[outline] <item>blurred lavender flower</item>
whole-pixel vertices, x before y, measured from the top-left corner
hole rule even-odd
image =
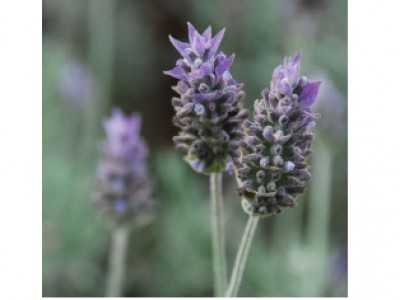
[[[188,22],[189,43],[179,41],[170,36],[170,41],[182,56],[177,62],[175,68],[164,73],[180,80],[173,89],[181,96],[172,98],[172,103],[176,113],[173,122],[180,130],[179,135],[174,137],[175,146],[186,154],[185,159],[197,172],[205,174],[221,172],[225,169],[228,158],[238,156],[238,141],[243,135],[240,125],[247,116],[247,111],[243,109],[241,103],[245,95],[241,89],[242,85],[237,83],[232,77],[229,71],[234,59],[234,55],[227,57],[221,51],[216,55],[218,47],[224,35],[224,28],[213,37],[210,26],[200,35],[192,25]]]
[[[101,149],[102,158],[99,164],[96,179],[94,201],[104,215],[114,224],[118,224],[129,221],[134,218],[146,217],[151,210],[153,202],[149,199],[152,185],[148,173],[146,163],[148,152],[146,145],[140,136],[141,119],[139,115],[135,114],[130,117],[126,117],[120,109],[114,109],[110,118],[103,123],[107,138],[103,141]]]
[[[329,142],[336,143],[345,140],[347,124],[346,123],[346,101],[345,97],[338,89],[330,77],[324,73],[320,73],[315,76],[321,79],[324,83],[321,87],[313,108],[324,116],[319,125],[319,129],[323,131],[323,136],[328,138]]]
[[[334,291],[341,287],[339,286],[347,283],[348,271],[348,262],[347,249],[342,249],[338,248],[340,249],[335,249],[335,250],[331,258],[331,267],[330,278],[329,289],[333,291]]]
[[[59,85],[59,89],[62,96],[65,100],[73,105],[78,105],[87,102],[90,98],[94,88],[93,85],[94,84],[93,80],[92,75],[88,67],[81,63],[77,62],[69,62],[62,70],[60,76]]]
[[[315,121],[320,115],[311,112],[310,107],[314,102],[321,83],[309,81],[304,77],[300,77],[301,52],[292,57],[285,58],[283,65],[278,66],[274,71],[270,89],[265,89],[262,93],[263,98],[255,102],[254,106],[255,112],[253,121],[246,120],[244,124],[246,136],[240,143],[241,158],[235,162],[237,169],[237,176],[241,182],[238,191],[243,198],[242,204],[245,211],[250,215],[267,216],[281,212],[281,207],[292,207],[296,204],[295,197],[305,191],[305,184],[311,177],[306,160],[311,153],[311,144],[314,138],[310,128],[315,127]]]

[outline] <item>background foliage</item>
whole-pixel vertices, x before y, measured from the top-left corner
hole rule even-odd
[[[173,112],[170,102],[173,92],[169,89],[174,80],[163,75],[162,71],[171,68],[178,56],[166,37],[171,34],[180,39],[186,38],[186,21],[190,21],[202,31],[209,23],[215,31],[227,27],[222,47],[225,53],[237,53],[231,74],[240,82],[244,82],[247,96],[245,105],[250,108],[264,86],[268,85],[274,68],[288,55],[292,55],[299,49],[303,49],[303,73],[314,77],[323,77],[325,89],[315,109],[323,114],[317,130],[317,140],[312,165],[314,178],[307,193],[296,209],[262,221],[256,233],[240,295],[245,296],[347,296],[347,1],[292,0],[217,0],[190,1],[166,0],[88,0],[82,1],[44,0],[43,5],[43,296],[103,296],[110,236],[107,226],[102,223],[89,201],[98,155],[98,144],[103,136],[101,122],[115,105],[127,112],[139,111],[143,117],[143,134],[150,147],[150,168],[156,184],[155,194],[158,204],[156,217],[152,223],[136,229],[131,235],[127,268],[126,296],[212,296],[212,279],[208,187],[207,178],[194,173],[173,148],[171,139],[176,130],[171,123]],[[228,262],[231,268],[246,219],[235,191],[234,177],[224,176]]]

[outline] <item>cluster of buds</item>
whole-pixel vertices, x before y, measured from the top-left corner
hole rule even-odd
[[[262,100],[255,100],[253,121],[247,120],[244,123],[245,138],[241,141],[240,146],[241,157],[235,161],[237,168],[237,176],[240,183],[238,191],[242,199],[242,207],[249,215],[258,216],[267,216],[280,213],[284,207],[294,207],[296,203],[296,196],[305,192],[307,182],[311,177],[308,167],[307,158],[312,152],[311,145],[315,135],[310,131],[319,115],[311,112],[310,107],[314,102],[318,92],[320,83],[308,81],[306,77],[300,77],[300,69],[301,53],[297,53],[294,57],[285,58],[283,65],[278,66],[274,71],[270,87],[262,92]]]
[[[139,115],[134,115],[127,117],[118,109],[114,109],[110,118],[103,123],[106,134],[106,138],[101,145],[101,151],[102,157],[98,167],[95,183],[94,202],[99,209],[103,216],[107,218],[114,226],[131,222],[132,220],[139,221],[145,217],[149,216],[153,202],[149,200],[152,184],[149,178],[147,168],[146,162],[148,151],[144,141],[140,136],[141,120]]]
[[[200,35],[192,25],[188,22],[189,43],[179,41],[170,36],[170,41],[182,56],[177,62],[175,68],[164,73],[180,80],[173,88],[179,95],[171,100],[176,113],[172,121],[180,130],[179,135],[173,138],[177,148],[185,153],[185,159],[198,173],[207,174],[224,171],[229,160],[239,155],[238,146],[241,137],[243,139],[242,124],[247,115],[247,111],[242,108],[242,101],[245,95],[241,89],[242,85],[237,83],[232,77],[229,71],[234,59],[234,55],[228,57],[222,52],[216,53],[225,31],[221,30],[213,38],[210,26]]]

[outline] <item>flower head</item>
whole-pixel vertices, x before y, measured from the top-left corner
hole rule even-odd
[[[102,158],[99,164],[96,179],[94,201],[103,213],[112,223],[117,224],[125,222],[142,216],[148,213],[153,203],[149,200],[151,189],[151,182],[149,178],[146,163],[148,151],[146,146],[140,135],[141,120],[139,115],[135,114],[130,117],[125,116],[122,111],[118,109],[114,109],[110,118],[103,123],[106,134],[106,138],[101,145],[101,150]]]
[[[301,54],[297,53],[293,58],[285,58],[284,63],[275,69],[270,87],[262,92],[263,99],[254,101],[254,121],[244,121],[245,136],[240,145],[241,157],[235,162],[237,169],[237,175],[240,182],[239,193],[243,198],[242,203],[244,210],[251,215],[267,216],[281,212],[283,207],[293,207],[296,202],[295,197],[304,192],[306,183],[311,177],[306,160],[311,153],[311,146],[314,136],[310,129],[315,126],[315,121],[320,116],[311,112],[310,107],[315,100],[321,82],[310,82],[304,77],[300,77],[300,68]]]
[[[185,159],[197,172],[206,174],[223,171],[229,158],[238,155],[238,140],[242,135],[241,124],[248,113],[242,107],[241,103],[245,93],[241,90],[242,86],[235,81],[229,71],[234,59],[234,55],[228,57],[222,52],[216,54],[224,34],[224,28],[213,37],[210,26],[201,34],[188,22],[189,43],[179,41],[170,36],[170,41],[182,56],[176,63],[176,67],[164,73],[177,79],[179,83],[173,88],[180,96],[172,98],[172,103],[176,112],[173,122],[180,130],[179,135],[173,138],[176,146],[186,154]]]

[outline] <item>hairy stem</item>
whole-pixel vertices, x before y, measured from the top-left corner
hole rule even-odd
[[[122,292],[124,283],[125,271],[125,264],[128,242],[129,236],[129,232],[127,226],[120,226],[115,228],[112,234],[112,239],[111,250],[109,260],[109,268],[107,281],[106,294],[107,297],[118,297],[122,296]]]
[[[210,176],[210,185],[211,207],[212,240],[213,258],[214,283],[215,293],[216,296],[223,296],[227,283],[227,269],[226,265],[225,240],[223,218],[223,208],[222,185],[222,173],[212,173]]]
[[[246,225],[238,251],[232,273],[228,288],[226,292],[225,297],[236,297],[238,293],[241,282],[249,251],[259,219],[259,216],[250,216]]]

